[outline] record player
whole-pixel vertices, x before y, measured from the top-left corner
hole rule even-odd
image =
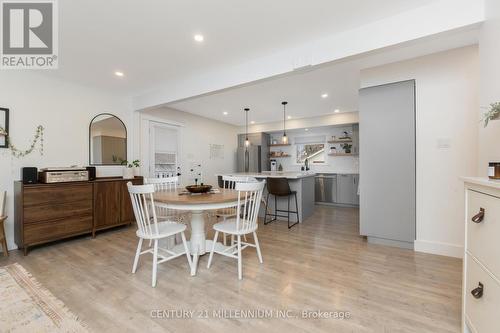
[[[43,183],[57,183],[66,182],[85,181],[89,181],[89,174],[86,168],[74,167],[52,167],[50,168],[45,168],[40,170],[39,175],[39,181]]]

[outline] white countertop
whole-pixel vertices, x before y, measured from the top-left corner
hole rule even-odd
[[[275,172],[269,171],[265,171],[260,173],[243,173],[245,172],[228,173],[224,175],[237,176],[245,176],[257,178],[279,178],[296,179],[300,179],[308,177],[312,177],[316,175],[316,173],[310,171],[298,172],[293,172],[289,171],[289,172],[284,171],[282,172],[277,171]]]
[[[492,180],[488,178],[484,177],[462,177],[461,179],[466,183],[468,183],[489,187],[497,189],[500,189],[500,180]]]

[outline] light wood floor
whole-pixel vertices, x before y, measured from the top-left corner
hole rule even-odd
[[[7,259],[0,259],[0,266],[18,261],[96,332],[304,332],[458,332],[460,323],[461,260],[418,253],[412,251],[370,244],[358,235],[358,213],[356,209],[318,206],[313,217],[290,230],[281,222],[260,226],[258,233],[265,263],[260,266],[254,249],[248,248],[243,253],[243,281],[238,281],[236,260],[215,255],[212,269],[206,270],[208,255],[201,258],[197,277],[190,277],[184,256],[159,267],[157,288],[151,288],[151,259],[143,255],[136,275],[130,273],[137,239],[131,227],[98,234],[96,240],[86,237],[33,249],[26,258],[17,250]],[[352,316],[348,320],[327,319],[151,319],[151,310],[209,310],[223,309],[242,310],[268,309],[300,311],[304,310],[349,311]]]

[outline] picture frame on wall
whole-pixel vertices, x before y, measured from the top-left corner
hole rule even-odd
[[[0,106],[0,127],[4,129],[7,134],[5,135],[4,135],[0,133],[0,148],[8,148],[8,143],[9,123],[9,109],[7,108],[1,108]]]

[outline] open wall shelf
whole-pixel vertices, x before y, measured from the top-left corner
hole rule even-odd
[[[287,146],[291,146],[291,144],[270,144],[269,147],[278,147]]]
[[[357,156],[360,154],[346,153],[330,153],[327,155],[332,156]]]

